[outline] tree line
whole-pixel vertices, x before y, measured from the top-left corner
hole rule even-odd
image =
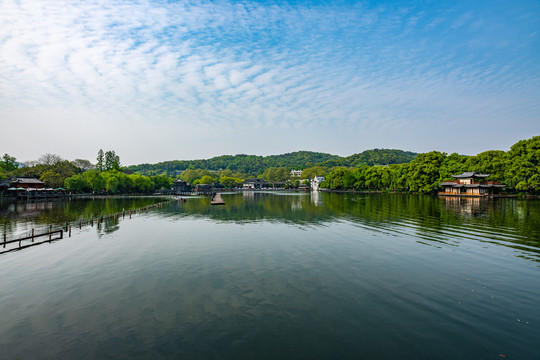
[[[418,154],[394,150],[375,149],[346,158],[337,158],[331,155],[319,153],[301,152],[274,156],[264,163],[279,165],[289,162],[290,166],[267,166],[262,168],[258,162],[265,158],[251,155],[224,156],[210,159],[182,163],[186,168],[177,174],[160,167],[146,171],[150,176],[133,172],[138,167],[121,167],[119,158],[114,151],[98,152],[96,166],[87,160],[81,159],[70,161],[63,159],[57,155],[45,154],[36,161],[29,162],[22,168],[13,156],[6,154],[0,159],[0,180],[15,176],[39,178],[51,187],[65,187],[68,191],[121,193],[130,192],[147,192],[171,188],[174,179],[179,178],[193,185],[202,184],[220,184],[228,188],[236,187],[249,177],[258,177],[268,182],[287,187],[298,187],[307,179],[312,179],[316,176],[325,176],[322,187],[332,190],[400,191],[404,192],[433,193],[439,189],[439,182],[452,179],[451,175],[469,171],[492,174],[487,180],[506,184],[508,191],[528,192],[536,194],[540,192],[540,135],[530,139],[518,141],[508,152],[497,150],[486,151],[474,156],[451,154],[435,151]],[[391,163],[386,165],[372,164],[378,162],[393,162],[406,160],[407,156],[414,158],[407,163]],[[290,169],[303,169],[301,177],[292,177]],[[324,161],[311,163],[317,159]],[[230,166],[236,161],[238,166]],[[241,170],[245,164],[247,170]],[[252,160],[255,165],[248,165]],[[220,166],[217,170],[210,168]],[[195,163],[201,167],[195,168]]]
[[[40,179],[49,187],[56,188],[64,188],[69,191],[80,192],[136,193],[147,193],[162,189],[171,189],[173,179],[164,175],[148,176],[133,173],[129,174],[122,171],[119,156],[113,151],[104,152],[100,149],[98,153],[96,165],[85,159],[66,160],[55,154],[45,154],[35,161],[28,161],[23,167],[15,158],[5,153],[0,162],[0,181],[12,177],[28,177]]]
[[[497,150],[486,151],[474,156],[466,156],[455,153],[448,155],[443,152],[434,151],[417,155],[411,162],[403,164],[394,164],[387,166],[369,166],[365,165],[352,168],[340,167],[328,172],[321,186],[331,190],[381,190],[426,193],[434,193],[440,188],[439,183],[453,179],[451,175],[469,171],[491,174],[487,181],[494,181],[507,185],[507,191],[527,192],[536,194],[540,192],[540,135],[527,140],[522,140],[513,145],[508,152]]]

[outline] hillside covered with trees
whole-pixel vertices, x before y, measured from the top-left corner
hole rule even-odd
[[[147,175],[166,174],[173,175],[188,169],[194,170],[198,169],[214,171],[223,170],[229,170],[242,173],[248,176],[256,176],[260,175],[269,168],[285,168],[289,170],[302,170],[316,166],[330,167],[339,166],[381,165],[398,164],[411,161],[418,154],[400,150],[374,149],[346,157],[317,152],[301,151],[279,155],[261,156],[240,154],[236,155],[226,155],[200,160],[178,160],[162,162],[155,164],[144,164],[128,166],[128,169],[140,174]]]

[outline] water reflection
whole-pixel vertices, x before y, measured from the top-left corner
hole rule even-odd
[[[538,257],[538,202],[510,199],[490,200],[463,212],[460,204],[431,197],[384,194],[380,195],[256,193],[223,195],[226,206],[211,206],[209,197],[190,198],[187,202],[174,202],[136,216],[109,220],[58,242],[0,256],[3,272],[0,282],[0,314],[0,346],[4,358],[73,359],[130,358],[243,359],[317,358],[432,359],[488,359],[503,354],[509,358],[538,359],[540,279],[538,267],[530,266]],[[39,212],[75,217],[88,213],[88,203],[45,206]],[[26,221],[24,211],[8,218],[15,227]],[[108,209],[119,210],[127,204],[110,204]],[[29,208],[30,218],[41,218]]]
[[[442,197],[442,199],[445,204],[446,208],[451,209],[462,215],[479,215],[486,210],[488,203],[488,198],[478,198],[480,197],[469,198],[448,196],[446,197]]]
[[[55,228],[62,227],[67,223],[77,224],[82,218],[86,223],[92,218],[96,219],[103,216],[124,210],[136,209],[150,205],[163,201],[163,198],[143,197],[118,197],[116,198],[101,198],[72,200],[65,200],[55,199],[46,201],[24,202],[0,202],[0,224],[2,233],[7,234],[10,238],[23,232],[27,232],[34,228],[38,231],[44,231],[50,224]]]
[[[216,221],[237,222],[271,221],[296,224],[300,226],[322,226],[345,220],[366,228],[393,235],[411,237],[424,244],[439,246],[443,245],[458,246],[464,241],[471,240],[500,245],[509,246],[520,251],[520,255],[538,259],[540,247],[540,202],[536,200],[461,198],[439,198],[428,196],[397,194],[335,194],[331,193],[291,194],[266,192],[245,192],[241,194],[227,194],[223,196],[227,205],[223,207],[210,207],[204,199],[196,201],[191,200],[180,206],[173,203],[168,211],[170,216],[204,216]]]
[[[535,200],[467,198],[448,197],[440,198],[426,196],[399,194],[344,194],[322,193],[245,192],[222,194],[227,205],[218,207],[210,206],[210,197],[189,198],[186,202],[173,202],[156,212],[159,216],[180,217],[190,216],[207,218],[217,222],[249,223],[256,222],[276,222],[301,226],[323,226],[342,221],[349,221],[361,227],[395,236],[409,237],[420,243],[432,246],[459,246],[465,241],[471,240],[484,243],[508,246],[518,250],[520,256],[538,261],[540,257],[540,202]],[[75,223],[80,219],[141,207],[163,200],[155,198],[120,198],[116,199],[57,201],[30,203],[0,203],[1,224],[4,233],[16,234],[40,225]],[[104,221],[99,233],[106,234],[119,230],[120,221]]]

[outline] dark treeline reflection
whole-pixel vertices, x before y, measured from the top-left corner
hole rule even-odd
[[[513,247],[522,252],[521,256],[535,259],[540,258],[540,201],[501,198],[497,199],[465,198],[439,198],[427,195],[387,194],[284,193],[279,192],[246,192],[242,193],[227,193],[223,195],[226,206],[210,206],[210,197],[187,198],[187,202],[172,202],[161,208],[149,211],[154,216],[207,218],[214,221],[242,223],[259,222],[277,222],[302,226],[324,226],[341,221],[349,221],[372,231],[382,231],[395,236],[412,237],[416,241],[430,245],[444,244],[458,246],[464,239]],[[27,203],[0,203],[0,216],[3,232],[16,234],[36,225],[60,225],[99,216],[143,207],[164,200],[160,198],[114,198],[110,199],[80,200]],[[101,230],[106,233],[116,231],[123,221],[108,221],[103,222]]]
[[[508,246],[525,251],[536,258],[540,253],[540,201],[502,198],[496,199],[466,198],[439,198],[427,195],[387,194],[343,194],[327,193],[295,194],[252,192],[240,194],[224,194],[225,206],[211,206],[209,198],[190,199],[184,203],[173,203],[161,210],[172,215],[206,217],[212,220],[226,222],[244,222],[265,221],[318,226],[344,220],[378,231],[383,231],[400,236],[411,236],[422,242],[430,244],[441,243],[450,245],[457,244],[464,239],[469,239]]]
[[[187,202],[178,204],[174,203],[171,204],[169,210],[173,212],[179,211],[183,214],[206,216],[213,220],[224,221],[246,222],[263,221],[274,221],[307,225],[312,224],[319,224],[324,222],[333,221],[334,215],[328,211],[325,207],[315,203],[313,199],[309,194],[303,193],[253,192],[243,192],[245,193],[227,194],[222,195],[227,205],[223,206],[210,206],[210,198],[188,199]]]
[[[142,197],[126,198],[117,197],[119,198],[102,198],[70,200],[59,200],[28,202],[0,202],[0,223],[4,232],[8,233],[12,233],[16,232],[16,225],[27,224],[38,227],[51,225],[55,226],[62,225],[66,223],[77,223],[80,219],[87,220],[92,217],[96,218],[102,215],[106,215],[111,214],[125,210],[135,209],[147,206],[164,200],[161,198]]]

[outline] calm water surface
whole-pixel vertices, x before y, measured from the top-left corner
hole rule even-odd
[[[124,219],[107,221],[100,228],[88,226],[75,227],[70,238],[0,255],[0,339],[1,359],[167,359],[172,358],[205,359],[540,359],[540,201],[509,199],[439,199],[427,196],[270,193],[223,194],[226,206],[210,207],[208,198],[191,198]],[[0,225],[9,238],[26,234],[32,228],[44,228],[50,223],[60,226],[93,216],[150,205],[158,199],[102,200],[20,204],[0,203]]]

